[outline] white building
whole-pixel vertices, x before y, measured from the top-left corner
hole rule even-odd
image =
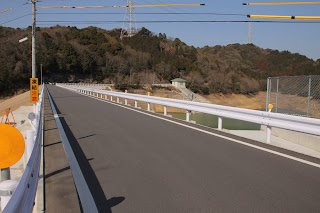
[[[172,81],[172,85],[177,88],[186,88],[186,80],[179,78],[175,78],[177,79],[170,80]]]

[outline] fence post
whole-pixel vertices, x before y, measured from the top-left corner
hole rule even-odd
[[[167,106],[164,106],[164,115],[167,115]]]
[[[218,130],[222,130],[222,127],[223,121],[221,116],[219,116],[218,119]]]
[[[277,114],[278,108],[278,99],[279,85],[279,78],[277,78],[277,86],[276,99],[276,107],[275,111]]]
[[[268,111],[269,99],[269,84],[270,78],[268,78],[267,81],[267,90],[266,103],[266,111]]]
[[[307,117],[310,117],[310,103],[311,89],[311,79],[312,81],[311,76],[309,76],[309,85],[308,96],[308,100],[307,113]]]

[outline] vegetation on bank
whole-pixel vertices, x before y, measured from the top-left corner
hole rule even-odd
[[[37,75],[40,76],[40,64],[43,64],[43,73],[44,81],[65,82],[93,82],[114,83],[117,88],[138,88],[142,85],[156,83],[167,83],[171,80],[179,77],[187,80],[187,87],[197,93],[205,94],[214,93],[234,93],[243,94],[252,93],[266,89],[266,78],[273,76],[310,75],[320,75],[320,60],[315,61],[297,53],[293,54],[287,51],[282,51],[260,48],[252,44],[245,45],[235,44],[220,46],[197,48],[187,45],[178,39],[169,38],[164,34],[157,35],[142,27],[138,34],[131,38],[124,38],[120,40],[120,28],[109,31],[94,27],[79,29],[75,27],[64,27],[58,26],[49,28],[37,28]],[[24,29],[16,29],[4,27],[0,27],[0,96],[10,95],[21,89],[28,88],[31,75],[31,39],[22,43],[17,43],[21,36],[31,32],[31,27]]]

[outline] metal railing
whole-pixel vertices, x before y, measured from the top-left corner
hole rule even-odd
[[[267,88],[266,109],[269,104],[273,104],[275,108],[274,111],[278,113],[288,114],[306,117],[316,118],[320,119],[320,75],[313,75],[309,76],[300,76],[278,77],[269,77],[267,81]]]
[[[267,126],[267,142],[270,143],[271,137],[271,128],[274,127],[320,136],[320,119],[316,119],[296,116],[260,111],[226,106],[211,104],[188,101],[142,95],[133,94],[118,92],[83,88],[79,86],[72,86],[65,84],[56,84],[58,86],[84,94],[96,96],[102,98],[101,94],[105,95],[105,100],[109,95],[112,102],[114,97],[117,97],[117,103],[120,98],[124,98],[127,105],[127,99],[135,100],[135,107],[138,107],[137,101],[148,102],[148,111],[150,111],[150,103],[156,104],[164,106],[164,115],[167,115],[167,107],[172,107],[186,110],[186,120],[189,122],[191,111],[199,112],[218,116],[218,129],[222,130],[222,121],[223,117],[255,123]]]
[[[27,213],[31,213],[33,209],[36,192],[37,190],[39,174],[41,158],[41,150],[43,131],[43,120],[42,118],[43,112],[42,108],[43,104],[43,92],[44,86],[43,86],[39,96],[39,101],[36,106],[35,115],[35,119],[33,123],[35,124],[35,130],[36,136],[34,140],[34,146],[32,152],[25,169],[23,174],[16,189],[8,203],[4,209],[2,213],[21,213],[19,212]]]

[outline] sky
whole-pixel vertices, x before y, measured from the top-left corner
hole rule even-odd
[[[247,14],[256,15],[320,16],[320,4],[310,5],[290,5],[268,6],[243,6],[242,3],[277,2],[293,2],[298,0],[242,0],[222,0],[218,1],[214,0],[134,0],[135,5],[158,4],[197,4],[202,3],[206,6],[180,7],[163,7],[135,8],[136,18],[137,21],[251,21],[266,21],[272,19],[250,19],[246,17]],[[320,23],[252,23],[252,43],[262,48],[276,49],[280,51],[287,50],[293,53],[299,53],[315,60],[320,59]],[[178,38],[187,44],[197,47],[221,45],[226,45],[235,43],[246,44],[248,37],[248,23],[180,23],[137,23],[138,28],[145,27],[155,33],[166,33],[167,37]],[[42,27],[54,26],[58,24],[62,26],[75,26],[82,28],[89,26],[95,26],[108,30],[122,27],[126,8],[120,8],[70,9],[47,9],[37,8],[37,26]],[[32,21],[31,10],[31,4],[26,4],[29,0],[1,0],[0,11],[12,8],[14,9],[0,14],[0,25],[3,26],[17,28],[25,28],[31,25]],[[117,5],[126,5],[126,0],[43,0],[36,5],[39,6],[86,6]],[[237,14],[235,15],[191,14],[138,14],[140,13],[204,13]],[[120,21],[116,23],[108,23],[108,21]],[[283,21],[296,22],[296,20],[285,20]],[[97,23],[84,23],[86,22],[99,22]],[[81,14],[69,14],[71,13],[83,13]],[[119,14],[109,14],[111,13],[121,13]]]

